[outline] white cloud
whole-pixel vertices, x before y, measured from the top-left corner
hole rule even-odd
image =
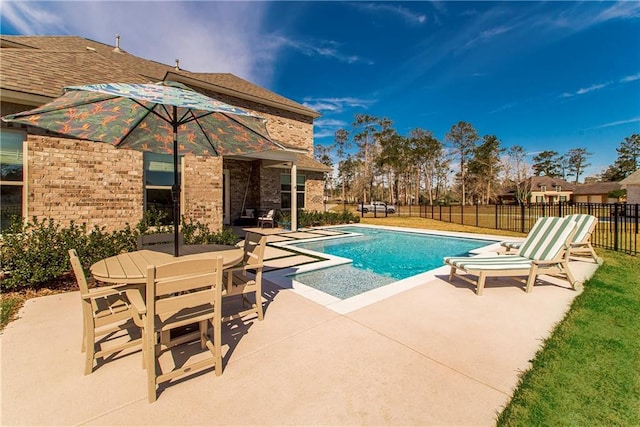
[[[620,82],[621,83],[626,83],[638,80],[640,79],[640,73],[637,74],[628,76],[627,76],[621,79]]]
[[[281,48],[288,47],[292,48],[307,56],[320,56],[335,59],[339,61],[351,64],[356,63],[364,63],[372,66],[374,62],[368,59],[353,55],[346,54],[340,51],[338,43],[331,41],[315,41],[314,43],[291,39],[283,36],[273,36],[271,38],[275,44],[279,45]]]
[[[268,85],[272,77],[278,46],[260,33],[268,4],[260,2],[124,2],[120,1],[74,2],[19,2],[3,1],[2,6],[3,19],[23,34],[65,34],[76,35],[113,45],[115,40],[115,34],[121,34],[120,46],[129,53],[170,65],[179,59],[181,68],[196,72],[229,72],[261,85]]]
[[[360,107],[365,109],[375,103],[375,101],[349,97],[337,98],[314,98],[308,97],[303,100],[303,105],[320,112],[325,111],[338,113],[343,111],[348,108]]]
[[[594,91],[602,89],[610,85],[610,82],[606,82],[608,83],[596,84],[592,85],[588,87],[579,89],[575,92],[565,92],[560,96],[565,98],[579,95],[583,95]]]
[[[640,122],[640,117],[635,117],[627,120],[625,120],[618,121],[607,123],[590,129],[597,129],[611,127],[627,124]]]
[[[360,9],[377,13],[379,12],[386,15],[393,14],[400,17],[410,24],[424,24],[427,20],[427,15],[416,13],[402,6],[395,4],[373,2],[375,3],[354,3],[354,5],[360,8]]]

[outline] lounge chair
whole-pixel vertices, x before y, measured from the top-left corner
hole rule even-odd
[[[222,299],[238,296],[242,297],[243,306],[247,303],[251,307],[225,318],[225,320],[230,320],[241,317],[251,313],[256,313],[259,320],[263,320],[262,295],[262,275],[264,254],[268,237],[255,233],[250,232],[246,234],[244,242],[244,256],[241,264],[224,270],[225,282],[225,292]],[[246,296],[253,293],[255,303],[252,303]]]
[[[452,281],[458,270],[477,276],[477,281],[458,275],[459,278],[468,282],[475,286],[477,295],[482,295],[487,277],[507,277],[528,276],[526,283],[526,292],[531,292],[539,274],[563,274],[575,290],[578,285],[568,266],[569,256],[568,248],[576,231],[575,221],[565,218],[545,217],[539,218],[523,243],[518,255],[498,255],[486,257],[479,256],[469,257],[445,257],[444,262],[451,267],[449,281]]]
[[[258,217],[258,226],[262,228],[267,224],[268,224],[272,227],[274,227],[274,218],[275,212],[272,208],[271,210],[269,210],[265,216],[262,216]]]
[[[575,221],[577,229],[569,248],[570,256],[575,256],[588,255],[597,263],[602,264],[602,258],[598,257],[591,243],[591,236],[597,224],[598,220],[595,216],[586,214],[573,214],[565,216],[565,218]],[[518,250],[522,246],[523,242],[506,241],[499,244],[506,248],[508,253],[512,250]],[[534,232],[533,228],[530,232]]]
[[[147,371],[148,399],[150,403],[155,401],[157,397],[156,389],[157,385],[183,375],[192,373],[209,366],[213,365],[217,376],[222,374],[221,337],[221,314],[222,272],[223,262],[221,257],[213,259],[188,259],[157,266],[149,266],[147,270],[146,299],[140,289],[126,291],[131,302],[135,323],[143,329],[143,365]],[[197,339],[200,341],[200,348],[211,353],[209,357],[192,362],[176,363],[172,370],[164,372],[159,362],[160,356],[165,352],[181,344],[190,343]],[[187,334],[183,336],[171,337],[171,330],[198,323],[198,334]],[[213,334],[209,334],[209,326],[212,326]],[[180,358],[184,357],[184,353],[180,353]],[[192,344],[185,351],[194,347]]]
[[[85,353],[85,370],[83,374],[87,375],[93,372],[94,360],[120,352],[125,349],[141,344],[141,338],[135,338],[122,341],[123,337],[118,338],[121,342],[115,345],[109,342],[118,331],[127,331],[131,337],[131,332],[138,329],[133,321],[128,300],[125,294],[125,288],[129,285],[115,286],[106,286],[98,288],[89,289],[89,282],[86,277],[78,255],[75,249],[68,250],[71,264],[80,290],[83,316],[83,334],[81,351]]]

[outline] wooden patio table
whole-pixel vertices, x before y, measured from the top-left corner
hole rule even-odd
[[[180,247],[180,257],[173,257],[174,248],[173,244],[153,245],[147,249],[123,253],[105,259],[97,262],[89,268],[95,279],[103,282],[119,284],[146,284],[146,274],[148,265],[159,265],[183,259],[222,257],[224,267],[230,267],[242,260],[244,253],[243,248],[234,246],[209,244],[203,245],[185,245]]]

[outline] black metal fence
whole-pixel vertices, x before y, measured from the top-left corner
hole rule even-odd
[[[633,255],[638,255],[638,241],[640,237],[640,204],[631,204],[615,203],[607,204],[585,203],[562,203],[549,205],[541,204],[521,205],[438,205],[404,206],[393,214],[398,215],[409,215],[466,225],[527,233],[539,217],[548,216],[563,216],[580,213],[590,214],[598,217],[598,224],[591,239],[592,244],[598,247],[627,253]]]
[[[607,204],[591,203],[574,203],[568,202],[557,204],[506,205],[415,205],[393,206],[389,205],[392,209],[382,208],[364,212],[361,204],[358,209],[363,217],[419,216],[425,218],[466,225],[518,232],[527,233],[539,217],[546,216],[562,216],[578,213],[584,213],[596,216],[599,221],[591,240],[594,246],[626,253],[637,256],[640,237],[640,204],[612,203]]]

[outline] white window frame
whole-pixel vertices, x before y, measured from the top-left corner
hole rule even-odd
[[[1,128],[0,132],[18,134],[22,135],[22,180],[18,181],[3,181],[0,175],[0,185],[5,186],[19,186],[22,188],[21,195],[21,217],[26,220],[27,216],[27,178],[28,174],[27,161],[27,132],[23,130],[9,129]]]

